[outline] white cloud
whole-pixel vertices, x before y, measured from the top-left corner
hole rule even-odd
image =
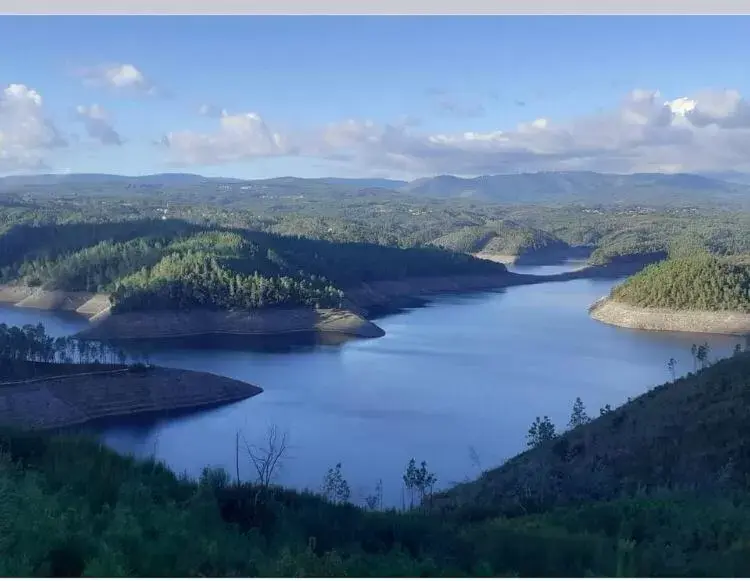
[[[696,106],[696,101],[686,97],[681,97],[665,103],[676,116],[686,116],[689,112],[694,110]]]
[[[140,70],[135,65],[124,63],[126,64],[111,64],[78,70],[78,74],[87,83],[94,86],[102,86],[116,91],[133,94],[154,96],[159,94],[159,90],[151,80]]]
[[[219,164],[272,156],[279,156],[293,153],[282,136],[270,130],[260,116],[255,113],[231,114],[223,111],[219,117],[219,126],[214,133],[201,133],[190,131],[173,132],[166,135],[161,142],[169,150],[173,163],[181,165],[200,164]]]
[[[54,124],[44,114],[42,97],[37,91],[22,84],[11,84],[5,88],[0,96],[0,171],[7,172],[37,170],[45,167],[44,154],[50,149],[65,146],[66,142]]]
[[[603,172],[750,170],[750,105],[737,91],[717,91],[667,100],[659,91],[636,89],[627,94],[617,106],[609,110],[567,120],[538,118],[511,128],[488,128],[484,130],[452,133],[426,132],[418,125],[403,120],[390,124],[354,119],[331,123],[314,131],[281,134],[271,129],[257,114],[231,115],[216,108],[206,109],[203,114],[217,116],[219,125],[213,133],[178,132],[169,134],[164,140],[176,161],[186,164],[217,164],[269,156],[302,155],[337,162],[351,168],[394,174],[426,175],[448,173],[467,175],[546,170],[590,170]]]
[[[321,132],[321,140],[331,159],[347,159],[367,166],[419,174],[453,173],[463,175],[546,170],[590,170],[628,173],[642,171],[702,171],[718,169],[750,169],[750,159],[743,153],[750,148],[749,116],[746,102],[731,92],[699,95],[692,99],[685,97],[666,102],[658,91],[636,89],[628,94],[617,108],[606,112],[561,122],[540,118],[508,130],[496,129],[453,134],[417,133],[406,127],[396,127],[352,120],[331,126]]]
[[[704,92],[696,98],[695,105],[686,115],[693,125],[700,127],[712,125],[725,129],[750,128],[750,103],[740,95],[738,91],[731,90],[723,91],[708,91]]]
[[[76,115],[77,119],[83,122],[87,133],[91,138],[99,141],[104,145],[122,145],[122,139],[111,123],[108,115],[102,107],[96,104],[89,106],[78,106],[76,109]]]

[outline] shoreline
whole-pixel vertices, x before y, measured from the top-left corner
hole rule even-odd
[[[101,314],[91,319],[91,326],[77,333],[76,337],[88,340],[118,340],[122,341],[178,339],[195,337],[218,336],[254,337],[293,335],[309,333],[329,333],[361,338],[377,338],[386,335],[381,328],[360,315],[343,309],[320,309],[296,308],[292,309],[271,309],[255,311],[223,311],[205,310],[177,311],[153,311]]]
[[[344,290],[346,299],[342,309],[282,308],[247,311],[224,311],[201,309],[186,311],[147,311],[120,313],[111,313],[108,295],[101,293],[51,291],[12,285],[0,285],[0,304],[51,311],[66,311],[85,317],[91,325],[76,335],[81,338],[92,340],[123,340],[178,339],[213,336],[262,337],[309,334],[328,334],[354,338],[380,338],[386,332],[371,320],[408,309],[423,306],[436,296],[498,291],[510,287],[566,281],[583,278],[618,277],[632,274],[646,265],[641,263],[613,264],[598,266],[585,266],[575,270],[551,275],[532,275],[506,271],[493,274],[411,278],[399,280],[369,282]]]
[[[0,385],[0,425],[36,430],[51,430],[85,425],[98,420],[118,418],[134,418],[142,415],[192,411],[234,403],[259,395],[264,389],[252,384],[210,373],[160,367],[141,370],[132,369],[108,370],[99,372],[66,374],[61,376],[33,378],[25,381]]]
[[[750,335],[750,313],[727,311],[680,311],[671,309],[639,307],[630,305],[613,300],[608,297],[603,297],[589,307],[589,313],[592,318],[600,322],[618,327],[649,331],[683,332],[741,336]]]

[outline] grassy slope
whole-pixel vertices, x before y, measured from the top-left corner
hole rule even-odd
[[[406,513],[368,512],[350,505],[334,505],[314,495],[281,490],[264,497],[253,486],[231,486],[219,472],[207,473],[200,484],[176,476],[160,464],[123,458],[87,440],[3,432],[0,437],[0,575],[66,575],[195,576],[199,575],[322,576],[518,575],[529,576],[746,576],[750,571],[750,496],[744,491],[750,465],[747,397],[750,392],[750,356],[743,354],[693,376],[659,388],[550,444],[517,457],[504,466],[447,495],[459,509]],[[628,487],[639,490],[634,497],[620,498]]]

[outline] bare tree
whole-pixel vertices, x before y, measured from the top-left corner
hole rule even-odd
[[[676,362],[675,358],[671,357],[668,361],[667,363],[667,367],[673,382],[677,381],[676,380],[676,366],[677,360]]]
[[[288,448],[288,432],[280,433],[277,426],[273,425],[268,428],[264,446],[257,446],[249,444],[243,437],[247,453],[257,473],[257,484],[263,489],[267,489],[276,477],[282,466],[283,460],[286,459]]]
[[[698,347],[696,353],[696,357],[700,364],[700,370],[704,369],[709,363],[710,348],[709,343],[705,342]]]
[[[483,472],[481,460],[479,455],[477,451],[474,446],[469,446],[469,458],[471,462],[473,467],[479,472]]]
[[[375,488],[374,493],[365,497],[365,505],[371,510],[382,510],[383,506],[383,483],[381,478],[376,484]]]
[[[698,371],[697,370],[697,366],[698,358],[697,359],[698,351],[698,346],[694,343],[691,347],[691,354],[693,358],[694,368],[694,372]]]

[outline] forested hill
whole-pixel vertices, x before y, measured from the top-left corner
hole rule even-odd
[[[568,171],[494,175],[464,178],[449,175],[421,178],[410,182],[375,178],[348,179],[340,178],[306,178],[288,177],[254,180],[207,177],[190,174],[160,174],[141,176],[126,176],[99,174],[36,175],[0,178],[0,193],[68,195],[72,194],[117,195],[125,191],[132,196],[160,193],[175,196],[190,194],[194,201],[205,201],[218,194],[240,198],[250,196],[306,196],[355,195],[373,193],[385,198],[396,193],[419,199],[468,200],[508,204],[564,204],[577,203],[613,206],[629,205],[714,207],[718,205],[750,208],[750,185],[744,182],[690,174],[634,174],[626,175]]]
[[[630,205],[635,204],[664,206],[702,205],[724,203],[736,206],[750,207],[750,186],[691,174],[638,174],[622,175],[572,171],[568,172],[547,172],[481,176],[474,178],[460,178],[453,176],[441,176],[416,180],[401,188],[401,191],[416,195],[455,199],[466,198],[485,201],[520,204],[560,204],[579,203],[609,205]]]
[[[739,343],[734,356],[714,364],[709,345],[705,344],[693,349],[693,364],[698,371],[656,387],[616,409],[587,410],[581,400],[574,406],[568,426],[555,426],[547,416],[538,419],[528,432],[528,450],[498,468],[488,471],[477,481],[460,485],[446,492],[438,503],[445,508],[482,515],[508,515],[540,512],[567,505],[638,495],[646,502],[647,495],[669,490],[702,491],[706,501],[713,495],[729,495],[732,490],[745,492],[750,472],[750,408],[747,404],[750,393],[750,353]],[[670,370],[670,362],[665,362],[665,376]],[[619,531],[623,534],[638,534],[634,531]]]
[[[202,307],[228,309],[302,305],[334,308],[341,304],[345,289],[357,287],[367,282],[436,276],[445,277],[464,275],[507,275],[504,266],[435,248],[402,249],[371,244],[341,243],[272,234],[242,229],[208,228],[178,220],[142,220],[138,221],[58,224],[18,224],[0,235],[0,282],[71,291],[98,291],[111,293],[115,311]]]
[[[51,198],[41,187],[26,194],[0,194],[0,232],[18,224],[130,222],[166,217],[198,224],[203,228],[233,228],[318,239],[338,243],[368,243],[405,248],[433,245],[457,251],[504,253],[544,257],[568,245],[578,257],[592,250],[591,263],[602,264],[622,260],[681,255],[702,251],[723,255],[750,253],[750,212],[698,209],[693,207],[663,208],[628,206],[618,207],[575,205],[558,207],[482,204],[463,199],[438,200],[402,194],[381,188],[357,189],[355,194],[330,189],[322,180],[277,179],[263,191],[222,189],[222,184],[159,189],[133,187],[113,186],[107,195],[97,194],[95,188],[67,195],[60,193]]]
[[[413,509],[383,510],[382,483],[369,491],[363,507],[347,482],[347,467],[339,464],[321,475],[321,492],[297,492],[276,486],[262,469],[256,478],[249,457],[237,456],[242,469],[205,468],[198,481],[177,475],[153,459],[142,461],[120,456],[91,439],[0,429],[0,542],[0,574],[9,577],[349,577],[747,577],[749,573],[750,497],[746,486],[750,475],[750,408],[748,404],[750,354],[738,353],[734,358],[656,388],[618,409],[603,408],[592,421],[580,401],[574,405],[569,431],[557,430],[545,417],[529,429],[530,450],[473,480],[436,497],[431,489],[439,475],[409,459],[410,450],[404,450],[404,496],[418,499]],[[268,445],[270,459],[281,446],[271,432]]]
[[[741,263],[737,258],[731,259],[717,257],[702,253],[672,259],[651,265],[613,289],[610,297],[620,302],[641,307],[667,308],[681,310],[724,311],[750,312],[750,265]]]
[[[569,250],[570,246],[558,238],[544,231],[521,225],[511,221],[493,221],[481,226],[468,226],[435,239],[431,244],[435,246],[458,252],[473,253],[482,253],[521,257],[535,252],[539,256],[549,255],[556,252],[562,254]]]

